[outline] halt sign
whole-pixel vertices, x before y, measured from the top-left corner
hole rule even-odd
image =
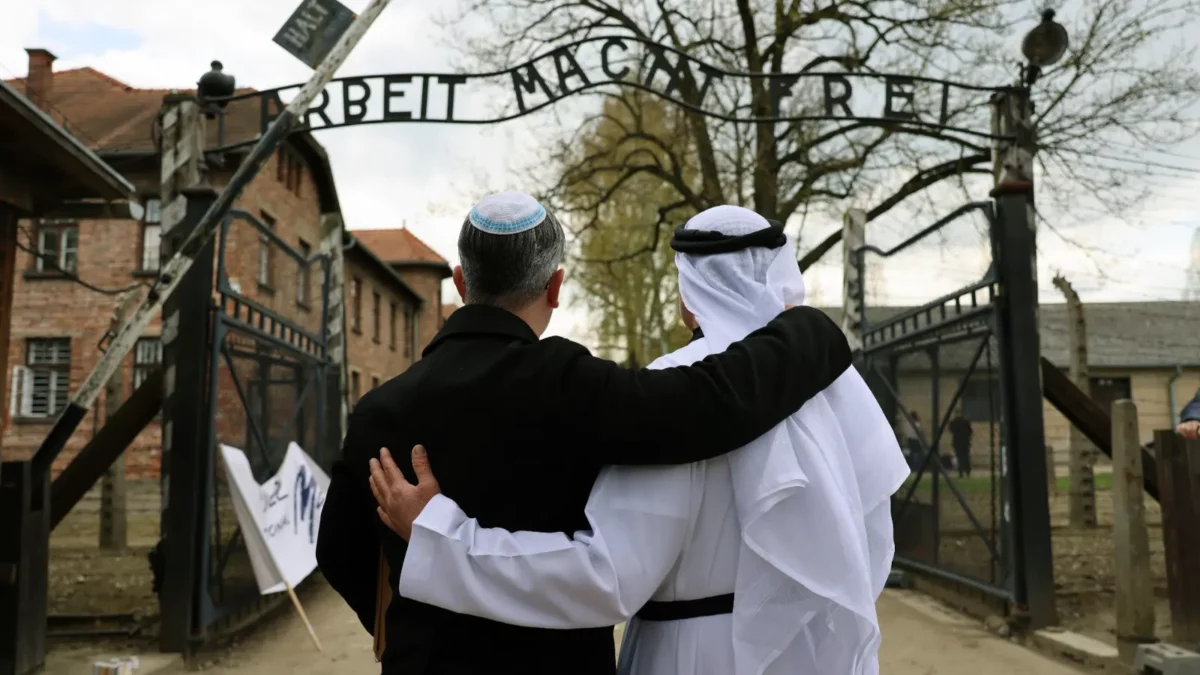
[[[272,40],[310,67],[315,69],[325,58],[356,17],[355,13],[336,0],[302,0],[300,5]]]

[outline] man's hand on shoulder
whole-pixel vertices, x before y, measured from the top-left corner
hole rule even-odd
[[[1195,440],[1200,438],[1200,420],[1189,420],[1180,423],[1176,429],[1178,435],[1188,440]]]
[[[409,483],[395,463],[387,448],[381,448],[379,460],[370,460],[370,486],[378,505],[377,512],[386,526],[407,541],[410,537],[413,524],[429,501],[441,491],[430,465],[425,450],[420,444],[412,449],[412,465],[418,481],[416,486]]]

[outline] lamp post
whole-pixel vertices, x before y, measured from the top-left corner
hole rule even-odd
[[[1028,32],[1022,42],[1022,53],[1028,62],[1023,78],[1027,86],[1032,86],[1041,75],[1042,69],[1056,64],[1064,56],[1069,45],[1069,37],[1065,27],[1053,20],[1056,14],[1054,9],[1045,9],[1042,14],[1042,22]]]
[[[1054,20],[1054,10],[1044,10],[1041,23],[1024,36],[1021,50],[1026,59],[1016,84],[992,98],[992,119],[995,184],[995,221],[992,227],[993,260],[999,282],[1001,306],[996,329],[1003,373],[1005,414],[1002,427],[1002,515],[1013,603],[1011,618],[1031,629],[1040,628],[1057,623],[1041,383],[1033,159],[1038,146],[1030,90],[1044,69],[1060,61],[1069,46],[1066,30]]]

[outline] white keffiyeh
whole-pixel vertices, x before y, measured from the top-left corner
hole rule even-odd
[[[735,501],[742,528],[742,548],[738,562],[733,622],[736,675],[802,674],[875,675],[878,671],[879,627],[874,605],[886,582],[894,550],[889,498],[910,473],[889,424],[863,379],[852,367],[836,382],[771,431],[730,456]],[[792,242],[788,244],[776,249],[758,247],[714,255],[676,254],[681,297],[702,328],[711,353],[718,353],[777,316],[788,305],[804,304],[805,290]],[[741,207],[717,206],[689,220],[684,229],[714,231],[738,237],[770,226],[764,218]]]

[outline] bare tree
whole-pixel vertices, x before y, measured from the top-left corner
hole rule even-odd
[[[468,0],[450,25],[458,30],[458,43],[471,67],[507,68],[545,52],[552,45],[599,35],[623,35],[663,44],[687,55],[676,96],[685,102],[731,116],[766,117],[777,106],[792,117],[817,113],[821,97],[801,92],[780,102],[768,76],[790,73],[883,72],[952,80],[980,87],[1010,85],[1016,76],[1016,40],[1037,20],[1035,8],[1023,0]],[[584,209],[563,199],[574,183],[604,172],[615,187],[634,177],[647,177],[669,188],[672,197],[662,204],[640,250],[653,251],[676,210],[696,211],[726,202],[749,206],[768,217],[786,221],[800,210],[836,213],[851,199],[873,220],[900,207],[920,211],[931,186],[966,187],[965,175],[990,174],[991,148],[986,138],[895,120],[736,124],[685,110],[688,143],[682,148],[641,123],[639,116],[622,121],[623,134],[610,140],[613,145],[657,146],[655,153],[609,153],[623,163],[606,165],[575,153],[579,123],[559,136],[546,198],[577,213],[580,230],[597,225],[598,207]],[[1081,200],[1118,214],[1147,196],[1133,179],[1147,167],[1129,162],[1131,152],[1168,147],[1194,135],[1200,85],[1192,49],[1186,40],[1200,0],[1075,0],[1059,10],[1074,42],[1066,60],[1044,73],[1033,92],[1044,172],[1038,199]],[[949,101],[944,118],[955,127],[988,129],[986,96],[961,96]],[[696,62],[759,76],[716,81],[702,102]],[[838,229],[800,259],[807,268],[841,240]],[[622,98],[621,92],[597,91],[593,96]],[[915,93],[936,85],[915,82]],[[1107,154],[1112,160],[1080,162]],[[592,122],[609,116],[602,107]]]
[[[646,243],[648,221],[675,226],[691,212],[673,207],[674,188],[651,175],[606,171],[607,166],[630,167],[660,161],[664,152],[655,142],[612,142],[624,137],[631,124],[654,130],[656,138],[667,140],[669,149],[676,150],[687,143],[685,122],[677,109],[649,95],[634,91],[604,103],[604,117],[583,129],[569,161],[559,208],[567,213],[582,214],[597,225],[578,231],[576,259],[571,278],[579,292],[579,298],[593,319],[592,335],[599,350],[613,354],[623,353],[623,361],[632,365],[646,364],[686,343],[689,335],[680,322],[677,300],[678,286],[672,251],[665,237]],[[695,167],[680,167],[685,183]]]

